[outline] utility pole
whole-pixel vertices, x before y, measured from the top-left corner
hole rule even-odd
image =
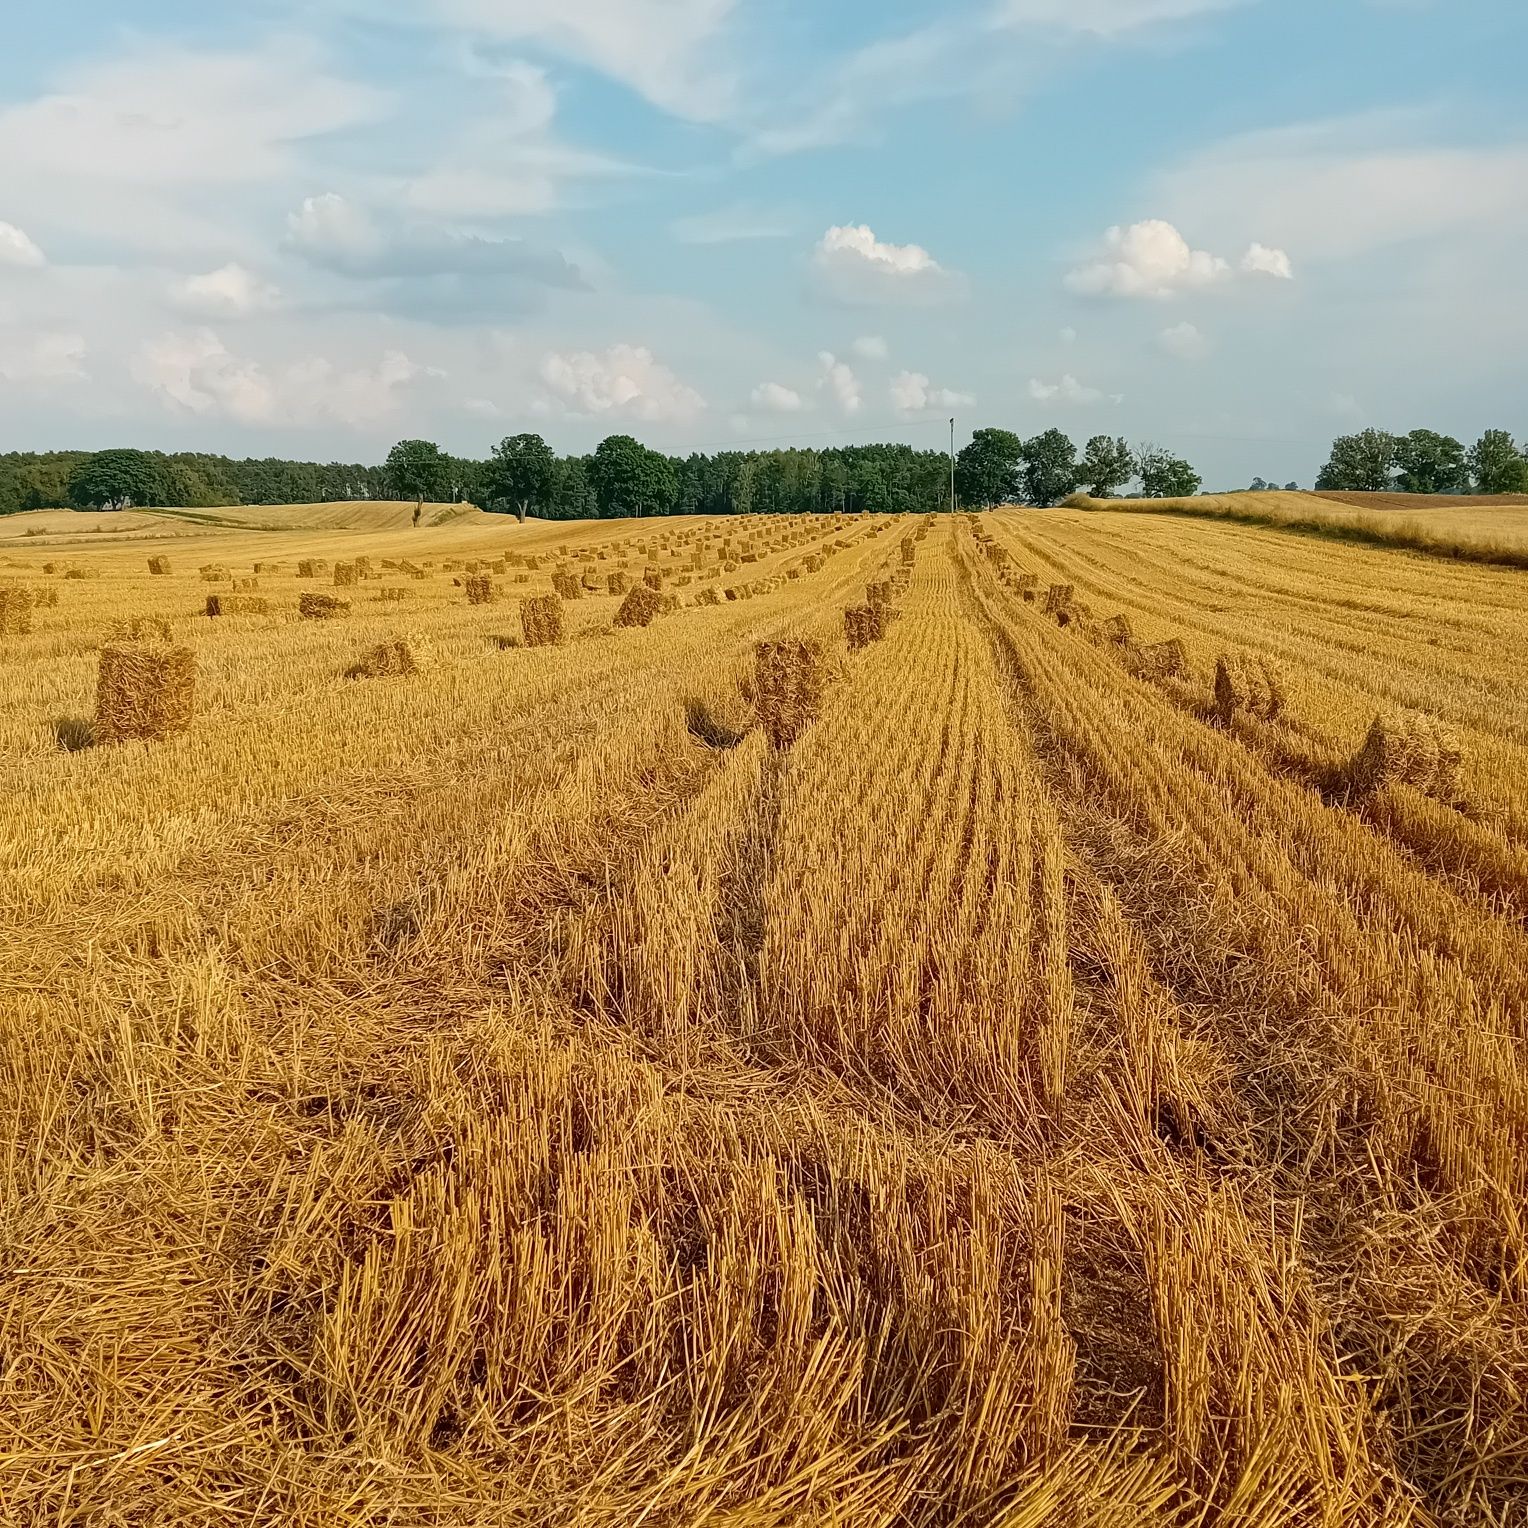
[[[955,436],[955,420],[952,416],[950,423],[950,513],[954,513],[956,509],[955,483],[956,467],[955,448],[954,444]]]

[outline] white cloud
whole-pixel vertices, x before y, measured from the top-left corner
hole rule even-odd
[[[186,334],[167,334],[144,345],[132,365],[133,378],[172,408],[201,416],[226,418],[245,425],[341,423],[360,426],[391,414],[400,405],[399,390],[420,375],[420,369],[403,353],[389,350],[375,367],[345,369],[322,357],[300,360],[273,374],[257,361],[232,354],[216,334],[205,328]]]
[[[680,380],[645,347],[618,343],[601,352],[549,353],[541,364],[541,380],[570,412],[591,415],[615,415],[650,422],[682,422],[692,419],[707,406],[701,395]]]
[[[1292,280],[1294,273],[1290,256],[1281,249],[1270,248],[1254,241],[1243,258],[1241,268],[1244,273],[1265,275],[1284,280]]]
[[[30,336],[0,334],[0,379],[10,383],[33,383],[50,384],[83,381],[89,379],[84,364],[87,348],[84,338],[77,333],[48,332]]]
[[[927,375],[903,370],[890,383],[890,396],[893,407],[903,416],[922,413],[932,410],[945,410],[973,406],[976,402],[975,396],[946,388],[933,388]]]
[[[1286,249],[1298,249],[1302,262],[1343,260],[1403,243],[1456,235],[1519,242],[1528,226],[1528,208],[1521,191],[1528,178],[1528,142],[1518,140],[1477,147],[1444,145],[1427,140],[1438,128],[1430,113],[1401,111],[1317,121],[1235,137],[1190,157],[1154,181],[1150,193],[1175,216],[1211,221],[1229,241],[1269,240]]]
[[[625,84],[663,110],[696,121],[718,120],[735,101],[735,77],[723,50],[725,27],[735,11],[735,0],[559,0],[554,6],[543,0],[370,0],[367,9],[416,22],[422,10],[446,25],[469,33],[508,42],[533,42],[574,59]]]
[[[112,248],[219,249],[226,253],[229,219],[245,211],[248,187],[283,180],[301,171],[312,139],[376,118],[388,97],[339,77],[325,68],[313,44],[284,36],[247,52],[146,44],[66,71],[44,94],[0,108],[0,164],[4,165],[8,206],[39,228],[63,228],[107,240]],[[221,194],[242,187],[242,199]]]
[[[927,250],[916,244],[899,245],[879,240],[868,225],[846,225],[830,227],[814,249],[813,266],[821,290],[833,299],[849,304],[926,303],[942,300],[954,294],[959,278],[939,264]]]
[[[20,228],[8,222],[0,222],[0,265],[27,268],[40,268],[46,264],[46,258],[40,247]]]
[[[417,224],[383,226],[369,210],[333,192],[309,197],[288,217],[287,246],[316,266],[343,275],[365,279],[452,276],[512,276],[560,288],[580,288],[586,285],[580,271],[557,251],[540,249],[517,239],[494,238]]]
[[[1123,402],[1123,395],[1106,393],[1099,389],[1083,384],[1072,374],[1064,374],[1058,382],[1048,383],[1038,379],[1030,379],[1028,386],[1028,393],[1031,399],[1040,402],[1085,406]]]
[[[1163,352],[1176,359],[1190,362],[1202,360],[1208,357],[1212,348],[1208,340],[1194,324],[1185,322],[1161,330],[1157,338],[1158,346]]]
[[[880,362],[888,359],[890,352],[888,342],[880,336],[869,335],[856,338],[851,347],[855,356],[863,360]]]
[[[839,409],[847,416],[859,413],[863,403],[862,388],[856,375],[848,364],[837,359],[832,352],[824,351],[819,353],[820,377],[818,390],[826,390],[831,394]]]
[[[1164,299],[1181,291],[1210,286],[1228,279],[1231,267],[1224,259],[1204,251],[1192,249],[1175,226],[1156,218],[1125,227],[1116,225],[1105,233],[1105,257],[1070,271],[1066,278],[1067,288],[1082,295]]]
[[[798,412],[804,408],[804,401],[798,392],[780,383],[767,381],[754,388],[749,398],[754,407],[773,413],[787,413]]]
[[[213,317],[246,315],[275,308],[280,298],[278,290],[238,263],[230,263],[215,270],[179,281],[172,288],[172,301],[187,311]]]
[[[1075,345],[1079,337],[1078,332],[1074,326],[1064,326],[1059,332],[1059,338],[1062,344],[1066,346]]]
[[[1125,227],[1116,225],[1105,232],[1103,257],[1074,268],[1065,278],[1067,288],[1082,295],[1162,300],[1187,292],[1221,285],[1233,279],[1233,267],[1227,259],[1207,251],[1192,248],[1176,226],[1162,219],[1150,219]],[[1253,243],[1243,258],[1240,269],[1247,274],[1265,274],[1291,280],[1293,276],[1292,260],[1284,251]]]

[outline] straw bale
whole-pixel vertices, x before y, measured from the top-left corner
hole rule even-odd
[[[696,606],[713,606],[718,605],[722,602],[715,585],[708,585],[697,591],[695,599]]]
[[[1127,647],[1133,644],[1134,636],[1132,626],[1127,616],[1121,612],[1103,621],[1100,632],[1105,641],[1115,645]]]
[[[418,674],[429,664],[429,652],[426,644],[418,637],[393,637],[369,649],[345,671],[345,677],[351,679],[398,677]]]
[[[521,622],[526,647],[557,645],[564,640],[565,630],[562,600],[555,594],[522,599],[520,606]]]
[[[298,608],[300,617],[307,619],[325,619],[334,618],[348,613],[351,607],[348,602],[341,600],[334,596],[317,593],[305,593],[300,596]]]
[[[1236,655],[1222,654],[1217,657],[1214,685],[1215,708],[1222,722],[1229,723],[1239,709],[1265,720],[1276,720],[1283,710],[1287,699],[1287,685],[1282,671],[1277,664],[1263,657],[1247,658]]]
[[[1403,711],[1375,717],[1363,744],[1348,766],[1350,784],[1362,795],[1370,795],[1389,786],[1404,784],[1448,802],[1458,800],[1464,755],[1454,732],[1435,718],[1421,713]]]
[[[354,586],[358,581],[360,577],[356,563],[352,561],[341,561],[335,563],[333,569],[333,585],[337,587],[347,587]]]
[[[467,602],[472,605],[481,605],[493,603],[497,600],[498,592],[491,575],[483,572],[468,573],[465,579],[465,587]]]
[[[238,614],[265,614],[269,608],[267,598],[255,595],[234,593],[208,595],[206,603],[206,616],[211,617]]]
[[[754,700],[762,726],[776,749],[791,746],[820,715],[826,678],[822,644],[814,639],[787,639],[755,644]]]
[[[866,590],[866,603],[871,606],[884,605],[889,605],[893,597],[893,590],[892,581],[888,580],[868,582]]]
[[[583,590],[577,578],[570,572],[561,569],[554,572],[552,576],[553,589],[557,597],[564,600],[576,600],[582,597]]]
[[[1044,614],[1057,614],[1073,604],[1075,599],[1075,587],[1070,584],[1052,584],[1047,588],[1042,608]]]
[[[1181,639],[1174,638],[1160,643],[1138,645],[1127,656],[1130,667],[1141,676],[1156,679],[1180,678],[1186,675],[1188,670],[1187,652]]]
[[[646,627],[664,610],[664,597],[646,582],[634,587],[627,593],[615,617],[614,625],[618,627]]]
[[[171,574],[171,565],[167,556],[160,555],[148,558],[148,570],[151,575],[165,576]]]
[[[0,635],[27,635],[32,629],[33,592],[23,585],[0,587]]]
[[[144,639],[129,637],[108,642],[100,651],[93,739],[101,744],[160,739],[187,730],[194,712],[196,667],[193,649],[149,636]]]
[[[663,588],[664,580],[664,575],[658,567],[649,566],[643,569],[643,582],[650,589],[659,591]]]
[[[412,597],[413,591],[402,587],[394,586],[384,586],[376,592],[375,599],[379,602],[391,603],[400,602]]]

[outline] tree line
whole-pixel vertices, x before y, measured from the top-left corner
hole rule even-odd
[[[306,462],[118,449],[98,452],[12,453],[0,455],[0,513],[58,507],[105,510],[142,506],[186,508],[389,499],[475,503],[485,508],[555,520],[679,514],[858,512],[920,512],[950,507],[950,460],[944,452],[894,443],[667,456],[626,435],[610,436],[590,454],[559,455],[537,434],[521,434],[503,439],[483,460],[452,456],[432,441],[401,440],[381,465]],[[965,506],[1007,503],[1056,504],[1080,487],[1107,497],[1138,476],[1146,493],[1181,495],[1198,491],[1200,479],[1188,464],[1158,449],[1097,436],[1081,451],[1058,429],[1025,441],[1009,430],[983,429],[957,456],[955,496]]]
[[[1394,492],[1425,494],[1480,494],[1495,495],[1528,493],[1528,455],[1505,430],[1488,430],[1469,448],[1456,438],[1423,428],[1399,436],[1380,429],[1367,429],[1335,440],[1330,458],[1316,480],[1317,491]]]

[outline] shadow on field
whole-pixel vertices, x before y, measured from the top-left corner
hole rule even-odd
[[[733,728],[716,715],[711,703],[698,697],[690,697],[685,700],[686,727],[691,736],[707,747],[722,750],[735,748],[746,735],[746,729]]]
[[[89,718],[75,716],[55,717],[51,723],[57,745],[61,749],[68,752],[82,751],[93,746],[95,741],[93,723]]]

